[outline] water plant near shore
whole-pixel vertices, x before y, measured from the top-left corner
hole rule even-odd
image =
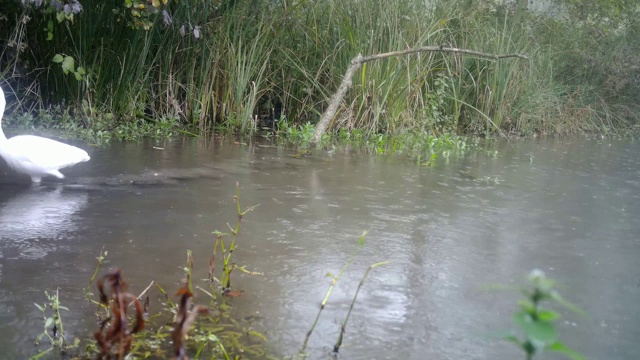
[[[61,310],[70,311],[69,309],[61,304],[59,289],[57,289],[54,295],[45,290],[45,295],[49,301],[41,305],[39,304],[33,304],[43,313],[44,331],[34,340],[37,347],[45,336],[49,341],[50,347],[40,352],[30,359],[34,360],[38,359],[55,350],[64,353],[69,351],[78,347],[79,343],[79,338],[70,344],[65,337],[64,325],[61,314]]]
[[[324,298],[320,304],[318,312],[310,328],[306,334],[301,349],[296,356],[303,358],[308,356],[307,347],[309,340],[319,322],[322,313],[325,308],[334,289],[338,282],[347,271],[352,264],[358,250],[364,246],[364,240],[367,232],[363,232],[359,238],[356,247],[338,273],[334,275],[328,272],[327,277],[331,277],[331,283]],[[367,268],[356,289],[348,311],[344,319],[341,323],[339,334],[335,344],[333,346],[333,355],[337,356],[342,345],[346,330],[347,325],[357,300],[358,295],[368,276],[372,270],[380,266],[387,265],[388,261],[382,261],[371,265]]]
[[[136,296],[127,292],[127,285],[122,276],[120,270],[117,269],[106,274],[98,280],[97,287],[99,291],[100,305],[104,307],[110,308],[110,316],[101,320],[99,330],[94,333],[95,338],[99,352],[98,359],[110,359],[114,357],[122,359],[130,352],[133,340],[133,335],[142,331],[145,324],[142,305]],[[130,304],[134,304],[135,316],[135,321],[131,328],[128,327],[128,320],[127,311]]]
[[[434,136],[426,132],[419,133],[413,132],[404,132],[396,135],[378,134],[369,135],[364,130],[356,129],[349,131],[343,128],[337,133],[323,134],[320,146],[334,150],[341,147],[355,147],[364,149],[371,153],[379,156],[386,155],[394,155],[403,156],[415,160],[420,164],[425,157],[434,160],[440,155],[447,159],[453,154],[461,156],[468,152],[478,148],[478,139],[473,140],[465,136],[453,135],[444,132],[441,136]],[[280,129],[277,143],[284,146],[289,145],[305,149],[309,147],[315,131],[315,126],[309,122],[303,125],[295,126],[284,124]]]
[[[259,275],[259,273],[251,272],[244,267],[240,267],[230,261],[236,246],[236,242],[242,220],[247,213],[254,210],[259,205],[255,205],[243,210],[240,203],[240,191],[239,184],[236,182],[236,191],[234,197],[234,203],[236,204],[237,216],[236,224],[233,228],[227,224],[231,233],[224,233],[218,230],[214,231],[216,238],[212,255],[209,264],[209,278],[213,283],[216,279],[214,275],[215,271],[215,261],[216,255],[219,249],[223,262],[222,276],[218,281],[222,288],[222,294],[230,296],[239,294],[232,290],[231,279],[231,272],[235,269],[254,275]],[[228,248],[225,246],[224,237],[232,236],[232,240]]]
[[[337,340],[333,347],[333,354],[337,355],[342,345],[348,322],[353,309],[356,303],[359,292],[363,286],[368,276],[372,270],[380,266],[388,265],[389,261],[383,261],[370,265],[365,272],[359,283],[352,300],[347,314],[342,322],[339,335]]]
[[[94,340],[77,338],[70,344],[65,337],[60,311],[69,309],[61,305],[58,292],[51,295],[45,292],[49,302],[43,305],[35,304],[44,314],[44,332],[37,337],[37,344],[45,337],[49,338],[52,347],[37,352],[31,359],[38,359],[56,350],[80,358],[157,358],[187,359],[187,353],[196,353],[195,358],[227,359],[236,358],[237,354],[251,355],[257,358],[270,358],[264,347],[265,336],[252,329],[245,328],[231,316],[232,304],[227,300],[244,293],[232,287],[231,274],[234,269],[253,275],[259,275],[232,261],[233,250],[237,247],[237,239],[242,218],[256,206],[243,209],[240,204],[240,186],[236,183],[235,201],[237,221],[230,234],[215,231],[214,251],[208,267],[209,275],[202,285],[194,285],[194,264],[191,251],[187,251],[187,261],[184,267],[185,279],[176,294],[178,301],[174,302],[164,289],[154,280],[137,296],[130,293],[120,270],[111,270],[99,278],[100,269],[106,264],[108,252],[102,249],[97,259],[97,266],[91,277],[89,287],[83,290],[86,301],[97,306],[98,330],[93,334]],[[196,291],[210,299],[209,306],[193,305],[193,299]],[[151,308],[150,296],[155,290],[159,293],[159,308]],[[220,258],[224,265],[219,276],[215,275],[215,258]],[[97,301],[90,288],[94,282],[97,289]],[[226,248],[224,240],[228,236],[234,238]],[[239,337],[255,340],[248,343],[239,341]],[[133,307],[133,316],[128,315],[129,307]]]
[[[331,278],[331,283],[325,296],[321,303],[317,314],[309,330],[306,335],[299,354],[305,354],[307,346],[309,339],[313,333],[317,325],[323,310],[324,310],[332,293],[335,286],[351,265],[354,259],[356,252],[360,248],[364,245],[364,239],[366,235],[365,231],[359,238],[357,246],[351,254],[348,259],[338,273],[335,275],[328,273],[327,276]]]
[[[49,302],[36,307],[43,313],[44,331],[37,338],[37,342],[46,337],[50,340],[51,347],[36,354],[32,359],[39,359],[55,350],[79,359],[90,358],[108,359],[113,358],[173,358],[182,360],[192,353],[194,358],[229,359],[247,358],[274,359],[265,349],[266,336],[233,319],[231,299],[244,293],[231,285],[231,275],[234,268],[254,276],[258,273],[248,271],[245,266],[239,266],[232,260],[244,216],[258,205],[242,209],[240,201],[240,188],[237,182],[234,197],[236,216],[236,226],[227,225],[231,233],[214,232],[216,238],[208,269],[208,278],[198,277],[191,251],[187,251],[186,263],[183,267],[185,278],[176,294],[178,300],[174,302],[164,289],[153,280],[138,296],[127,291],[127,286],[120,270],[111,270],[99,278],[100,269],[106,264],[107,253],[103,248],[97,258],[97,266],[90,280],[90,287],[95,281],[99,299],[95,301],[89,289],[84,289],[85,296],[90,304],[98,306],[98,330],[93,334],[95,341],[76,339],[71,343],[66,339],[60,310],[71,311],[60,304],[60,292],[53,294],[45,293]],[[559,317],[557,313],[542,307],[545,301],[557,303],[581,314],[581,311],[561,297],[555,289],[555,282],[536,269],[528,276],[532,287],[521,289],[526,298],[519,302],[519,309],[513,316],[523,335],[508,335],[503,338],[519,346],[528,360],[545,350],[559,352],[575,360],[582,360],[582,356],[559,341],[554,323]],[[359,237],[355,248],[337,274],[327,274],[330,284],[325,296],[319,305],[319,310],[303,341],[300,352],[294,356],[307,357],[307,345],[336,286],[353,263],[357,253],[364,246],[365,232]],[[367,268],[356,289],[345,317],[340,323],[337,340],[333,345],[334,356],[341,350],[347,326],[361,290],[372,270],[388,263],[383,261],[374,263]],[[155,290],[159,291],[159,308],[151,309],[150,294]],[[199,293],[211,300],[207,306],[194,304],[194,296]],[[220,276],[216,276],[216,259],[221,259],[223,266]],[[201,285],[194,285],[194,279],[202,279]],[[224,238],[233,237],[226,247]],[[245,339],[259,340],[258,345]]]

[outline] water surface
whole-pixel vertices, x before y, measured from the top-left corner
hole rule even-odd
[[[33,304],[45,302],[43,290],[60,288],[63,304],[75,310],[62,318],[70,335],[92,334],[92,308],[83,301],[81,288],[87,284],[102,248],[108,251],[109,266],[121,267],[135,294],[154,279],[168,289],[177,288],[188,248],[194,252],[197,278],[206,278],[215,229],[226,230],[226,223],[235,223],[233,196],[236,182],[240,183],[242,206],[260,205],[243,220],[235,261],[264,276],[234,275],[235,286],[246,293],[232,302],[239,320],[267,334],[272,352],[281,356],[298,351],[330,283],[326,273],[337,274],[355,247],[359,235],[366,230],[366,246],[359,251],[349,272],[340,281],[309,344],[310,359],[324,359],[333,346],[359,280],[368,265],[385,259],[391,263],[374,271],[362,289],[350,320],[341,354],[346,359],[512,359],[522,357],[514,346],[495,340],[494,334],[512,328],[511,315],[516,309],[517,292],[484,290],[486,284],[519,285],[530,270],[538,267],[560,283],[560,292],[590,315],[586,318],[564,311],[559,330],[565,343],[593,359],[640,359],[637,341],[640,337],[640,266],[640,144],[603,140],[550,140],[520,141],[497,144],[498,155],[482,152],[437,161],[434,167],[422,167],[404,159],[370,156],[350,149],[298,159],[294,151],[265,144],[235,144],[231,142],[182,139],[159,143],[119,144],[89,150],[92,161],[64,171],[68,179],[32,186],[0,164],[0,347],[8,358],[21,358],[34,353],[32,342],[42,328],[41,314]]]

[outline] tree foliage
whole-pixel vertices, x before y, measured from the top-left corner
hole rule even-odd
[[[631,27],[638,22],[638,15],[640,8],[637,0],[558,0],[559,3],[567,8],[570,16],[569,19],[580,22],[589,23],[595,26],[599,26],[606,27],[612,30],[622,27]]]

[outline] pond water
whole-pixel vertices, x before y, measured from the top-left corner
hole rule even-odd
[[[0,164],[0,346],[6,359],[34,355],[33,340],[42,330],[42,316],[33,303],[45,303],[44,290],[60,289],[61,302],[74,311],[62,313],[66,331],[72,336],[92,334],[95,308],[84,303],[82,290],[94,271],[100,249],[108,250],[109,267],[121,267],[133,293],[139,293],[154,279],[166,289],[178,289],[189,248],[194,254],[196,279],[206,278],[216,229],[224,231],[236,221],[233,199],[236,181],[240,184],[242,206],[260,205],[243,220],[234,261],[263,276],[234,273],[234,286],[245,291],[242,297],[228,299],[242,324],[265,333],[272,353],[281,356],[298,352],[331,282],[326,273],[337,274],[356,246],[359,235],[366,230],[365,246],[357,252],[352,266],[337,285],[309,343],[310,359],[327,359],[359,281],[368,265],[387,260],[390,264],[374,269],[362,289],[348,325],[341,354],[344,359],[507,359],[524,358],[513,345],[496,340],[496,334],[513,328],[511,316],[521,295],[516,291],[487,290],[487,284],[522,285],[531,269],[538,268],[559,282],[559,292],[588,313],[585,317],[561,309],[560,334],[565,343],[592,359],[640,359],[640,306],[640,143],[601,140],[539,140],[496,143],[497,153],[483,151],[456,158],[440,159],[430,168],[403,159],[370,156],[355,150],[339,150],[306,158],[295,157],[295,151],[265,144],[237,144],[232,142],[179,139],[161,143],[117,144],[89,150],[92,160],[63,172],[68,176],[64,181],[49,180],[35,187]],[[206,297],[199,295],[197,301],[207,303]],[[543,358],[560,358],[546,353]]]

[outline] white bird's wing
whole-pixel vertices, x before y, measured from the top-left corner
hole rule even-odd
[[[89,155],[82,149],[53,140],[41,137],[28,135],[24,135],[14,137],[8,140],[15,160],[32,164],[43,170],[56,170],[89,160]]]

